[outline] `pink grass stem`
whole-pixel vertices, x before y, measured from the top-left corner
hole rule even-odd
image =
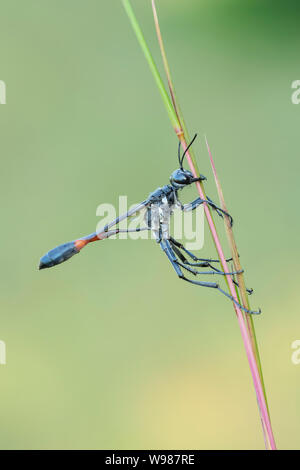
[[[259,352],[257,347],[255,335],[253,322],[250,318],[250,315],[246,314],[245,319],[252,344],[253,351],[258,365],[261,381],[263,389],[269,417],[270,417],[266,395],[264,388],[262,372],[260,364]],[[225,202],[223,193],[213,158],[206,136],[205,135],[205,140],[216,185],[221,203],[221,207],[228,212]],[[247,300],[245,284],[244,285],[243,277],[239,278],[239,275],[238,278],[244,307],[249,308],[249,303]],[[232,249],[233,256],[234,260],[238,254],[237,249],[231,228],[229,230],[227,227],[227,232],[229,232],[229,242]],[[266,429],[264,421],[262,417],[261,410],[259,406],[260,417],[262,422],[263,434],[266,449],[269,449],[269,442],[268,438],[266,434]],[[241,266],[238,258],[235,262],[235,269],[240,271]]]
[[[266,428],[270,445],[272,450],[276,450],[276,446],[271,425],[261,382],[257,365],[246,327],[244,321],[243,315],[240,308],[234,303],[233,303],[236,313],[246,352],[252,375],[258,402]],[[229,274],[229,271],[223,251],[214,225],[210,211],[206,203],[204,203],[204,209],[207,220],[224,272]],[[230,292],[233,298],[238,302],[237,296],[233,282],[230,276],[226,276]],[[194,177],[198,177],[190,155],[187,151],[186,157],[189,165]],[[185,150],[187,146],[181,131],[179,129],[176,133],[178,134],[184,149]],[[206,199],[199,182],[197,182],[196,186],[201,199]]]

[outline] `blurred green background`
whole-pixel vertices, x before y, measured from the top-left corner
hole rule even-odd
[[[156,187],[165,184],[176,165],[177,142],[158,93],[120,1],[36,0],[2,0],[0,23],[0,78],[7,84],[7,104],[0,106],[1,140],[1,314],[0,337],[7,346],[7,364],[0,366],[0,448],[16,448],[211,449],[264,448],[263,439],[251,377],[232,304],[220,295],[179,282],[163,255],[153,241],[109,240],[89,247],[79,256],[57,268],[38,272],[39,257],[56,245],[94,231],[97,222],[96,207],[103,202],[117,204],[119,195],[128,195],[129,204],[142,200]],[[177,92],[191,133],[200,133],[195,148],[201,172],[208,176],[207,191],[210,197],[217,198],[202,135],[206,132],[213,152],[230,212],[235,217],[235,232],[248,285],[255,288],[251,307],[261,306],[264,314],[255,320],[275,436],[280,448],[300,448],[300,367],[291,363],[291,343],[300,337],[299,302],[299,137],[300,107],[291,103],[291,81],[299,79],[299,1],[159,0],[157,6]],[[161,65],[149,0],[132,0],[134,8],[156,60]],[[207,233],[202,255],[215,255]]]

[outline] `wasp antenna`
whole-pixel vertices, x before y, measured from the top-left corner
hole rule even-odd
[[[182,169],[181,158],[180,154],[181,148],[181,143],[179,140],[178,151],[178,159],[181,170]]]
[[[195,134],[193,138],[185,150],[181,159],[180,164],[181,169],[183,165],[183,161],[186,154],[191,146],[194,142],[197,137],[197,134]]]

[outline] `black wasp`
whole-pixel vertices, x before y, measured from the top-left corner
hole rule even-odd
[[[193,253],[185,248],[184,245],[170,235],[170,218],[175,207],[185,211],[192,211],[205,202],[221,216],[228,216],[232,225],[233,221],[230,215],[215,204],[210,198],[204,199],[198,198],[188,204],[182,204],[178,195],[180,191],[194,182],[206,180],[206,176],[194,177],[190,171],[183,168],[184,157],[197,136],[196,134],[181,156],[180,142],[178,152],[179,168],[173,172],[170,178],[170,184],[158,188],[150,194],[148,198],[124,214],[118,217],[98,231],[86,236],[61,245],[51,250],[42,257],[40,261],[39,269],[48,268],[62,263],[81,251],[83,247],[92,242],[102,240],[121,232],[135,232],[143,230],[151,230],[155,238],[171,264],[179,278],[195,285],[216,289],[230,299],[247,313],[258,314],[262,312],[247,310],[241,305],[216,282],[201,281],[196,277],[203,275],[216,275],[225,276],[224,272],[216,267],[220,260],[205,258],[199,258]],[[111,228],[117,225],[123,220],[140,212],[141,210],[145,210],[145,228],[140,228],[123,230],[118,228]],[[187,272],[194,275],[197,279],[190,279],[184,274]],[[225,274],[232,276],[242,271],[236,271]],[[195,268],[209,268],[209,270],[199,270]],[[252,289],[247,291],[252,294]]]

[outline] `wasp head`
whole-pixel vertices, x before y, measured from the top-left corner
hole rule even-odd
[[[170,179],[171,186],[175,189],[181,189],[195,181],[195,179],[190,171],[183,169],[177,169],[171,174]]]
[[[171,176],[170,179],[171,186],[176,190],[181,189],[190,184],[198,181],[207,180],[202,174],[199,178],[194,177],[190,171],[183,168],[183,162],[184,158],[197,136],[196,133],[194,137],[186,148],[181,158],[180,152],[181,144],[179,141],[178,152],[178,159],[180,168],[174,171]]]

